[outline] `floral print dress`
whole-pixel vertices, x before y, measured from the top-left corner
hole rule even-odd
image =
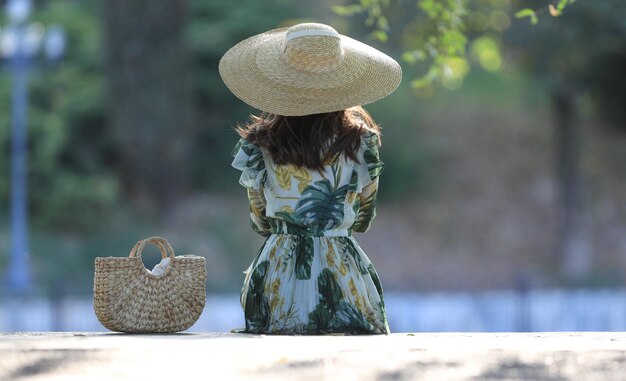
[[[324,171],[320,172],[290,165],[276,165],[266,150],[241,138],[234,149],[232,166],[242,172],[239,182],[247,189],[250,207],[250,219],[253,230],[267,238],[247,271],[241,295],[241,303],[245,317],[245,332],[256,333],[295,334],[349,333],[358,334],[389,334],[385,310],[382,287],[374,267],[351,234],[368,230],[375,213],[378,179],[383,167],[378,154],[379,138],[373,133],[367,133],[362,138],[357,163],[341,154],[326,164]]]

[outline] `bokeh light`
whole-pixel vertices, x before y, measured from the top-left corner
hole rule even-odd
[[[500,70],[502,66],[502,59],[499,42],[496,38],[488,36],[482,36],[473,41],[471,48],[471,53],[474,59],[476,59],[484,70],[491,72],[496,72]]]

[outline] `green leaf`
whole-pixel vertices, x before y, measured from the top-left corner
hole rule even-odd
[[[442,69],[436,65],[432,65],[427,73],[423,76],[413,80],[410,84],[414,88],[422,88],[426,87],[430,85],[440,76]]]
[[[441,10],[441,6],[434,1],[436,0],[420,0],[418,4],[421,9],[427,14],[429,18],[436,18],[439,13]]]
[[[370,150],[366,150],[364,153],[364,158],[367,165],[370,178],[374,179],[379,176],[382,171],[384,167],[384,162],[380,161],[376,154]]]
[[[413,52],[404,52],[402,56],[403,61],[404,61],[412,65],[414,65],[416,62],[417,64],[417,58],[415,53]]]
[[[352,16],[363,11],[363,9],[360,5],[356,4],[352,4],[346,6],[336,5],[331,8],[333,12],[340,16]]]
[[[246,140],[242,138],[242,144],[240,145],[245,154],[249,156],[248,161],[247,159],[246,167],[254,170],[259,171],[264,168],[265,165],[263,159],[262,152],[259,146],[255,144],[251,143]]]
[[[269,265],[269,261],[266,260],[258,264],[254,269],[248,285],[244,309],[246,321],[246,329],[255,332],[261,332],[265,330],[269,322],[269,305],[267,299],[264,295],[264,285],[265,279]]]
[[[334,314],[338,307],[339,303],[343,297],[343,294],[341,289],[337,282],[336,276],[328,268],[324,268],[318,277],[318,288],[320,296],[320,303],[324,305],[330,312]]]
[[[332,330],[332,322],[339,307],[343,294],[337,282],[335,275],[326,267],[320,274],[317,279],[319,293],[320,297],[317,306],[308,316],[309,320],[308,331],[329,332]]]
[[[515,13],[515,17],[519,19],[526,17],[529,17],[532,25],[536,25],[538,23],[538,19],[536,14],[535,11],[529,8],[525,8]]]
[[[359,204],[357,217],[351,229],[355,232],[360,232],[362,233],[367,231],[372,221],[376,215],[376,208],[377,190],[371,193],[363,204]]]
[[[375,30],[377,31],[374,31],[369,34],[369,38],[383,42],[385,42],[388,40],[388,36],[386,32],[379,30]]]
[[[360,198],[358,197],[356,197],[352,208],[355,214],[358,214],[359,210],[361,206]],[[352,230],[356,232],[361,232],[358,230],[353,229],[355,228],[356,223],[352,225]],[[357,219],[358,221],[358,218]]]
[[[381,15],[380,15],[377,20],[377,26],[379,30],[385,31],[389,30],[389,22],[387,18],[385,16]]]
[[[331,229],[340,225],[344,218],[343,205],[348,189],[348,185],[344,185],[334,190],[328,178],[316,182],[306,188],[296,206],[296,210],[294,214],[300,224],[306,226],[311,226],[312,232],[319,232]]]
[[[370,275],[378,293],[381,299],[381,302],[383,299],[383,293],[382,286],[376,271],[375,270],[372,264],[370,263],[367,269]]]
[[[298,225],[298,221],[295,219],[293,215],[287,212],[283,211],[279,211],[275,213],[275,216],[284,221],[290,224],[297,225]]]
[[[417,49],[412,51],[406,52],[402,55],[402,59],[406,62],[410,64],[414,64],[418,62],[424,61],[427,57],[425,52],[421,49]]]
[[[365,317],[354,305],[344,302],[342,302],[333,319],[333,327],[337,330],[354,333],[370,333],[374,331],[374,327],[372,325]]]
[[[358,174],[355,168],[352,172],[350,181],[349,186],[349,190],[350,192],[354,192],[357,190],[358,184]]]
[[[304,236],[296,236],[297,240],[295,250],[295,270],[296,278],[302,280],[306,279],[310,279],[311,275],[311,266],[313,258],[313,242],[312,238]]]
[[[308,316],[309,322],[308,320],[307,330],[310,332],[326,333],[331,331],[330,326],[332,320],[332,316],[328,310],[319,304],[318,304],[315,310],[311,311]]]
[[[446,53],[449,55],[465,55],[465,48],[467,44],[467,38],[464,33],[457,30],[449,30],[441,34],[440,38],[442,46],[446,47]]]
[[[368,270],[364,263],[362,258],[358,251],[354,245],[354,244],[350,239],[346,239],[343,249],[352,257],[357,266],[357,267],[361,274],[366,275],[368,274]]]
[[[426,77],[421,77],[411,81],[410,84],[412,88],[423,88],[429,86],[432,82],[432,80]]]

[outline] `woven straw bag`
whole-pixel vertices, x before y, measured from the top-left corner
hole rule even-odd
[[[202,313],[206,299],[206,269],[205,258],[193,255],[175,256],[172,248],[165,238],[151,237],[138,242],[131,251],[129,257],[99,257],[95,259],[94,294],[94,307],[96,315],[101,324],[112,331],[131,333],[168,333],[186,330],[194,324]],[[156,276],[146,269],[141,258],[142,251],[147,244],[156,245],[160,250],[163,258],[170,257],[170,263],[162,274]]]

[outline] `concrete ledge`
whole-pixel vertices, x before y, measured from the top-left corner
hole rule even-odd
[[[394,334],[387,336],[274,336],[216,333],[160,335],[130,335],[111,333],[46,333],[0,334],[0,380],[64,380],[190,380],[194,379],[213,380],[350,380],[541,380],[626,380],[626,333],[436,333]]]

